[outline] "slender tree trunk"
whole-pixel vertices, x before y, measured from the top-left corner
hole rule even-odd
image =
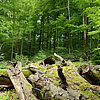
[[[46,41],[47,39],[46,44],[46,48],[48,49],[49,44],[49,40],[50,36],[48,35],[50,35],[50,31],[49,22],[49,16],[47,17],[48,27],[47,36]]]
[[[13,28],[12,39],[12,44],[11,57],[11,62],[13,59],[14,47],[14,34],[15,28],[14,30],[15,22],[15,12],[14,5],[15,7],[14,2],[13,0],[13,17],[12,22],[13,20],[13,25],[12,30]]]
[[[31,40],[32,37],[30,32],[29,37],[29,54],[31,57],[31,50],[32,52],[31,48],[31,44],[32,40],[31,42],[32,38]]]
[[[23,53],[23,46],[24,38],[24,34],[22,34],[21,46],[21,50],[20,55],[24,54]],[[25,30],[24,31],[25,33]]]
[[[35,43],[35,37],[36,31],[34,31],[33,36],[33,51],[32,49],[33,53],[34,56],[35,52],[36,47],[34,46],[36,46]]]
[[[43,15],[41,20],[42,32],[42,51],[44,48],[44,17]]]
[[[64,4],[65,12],[64,12],[67,19],[67,10],[66,5],[66,1],[64,0],[63,2]]]
[[[49,31],[48,29],[47,38],[47,42],[46,47],[48,50],[48,46],[49,42],[48,43],[49,39]]]
[[[68,45],[69,45],[68,50],[69,55],[71,52],[71,39],[70,28],[70,24],[68,27],[68,42],[69,40]],[[70,22],[70,0],[68,0],[68,12],[69,24]]]
[[[39,50],[41,50],[41,42],[42,34],[42,30],[40,30],[40,34],[39,41]]]
[[[62,46],[67,47],[67,31],[66,30],[63,38],[64,38],[64,45]],[[65,12],[64,13],[65,13],[65,16],[67,21],[67,8],[66,8],[66,1],[65,0],[63,0],[64,8],[65,8]],[[67,29],[66,29],[67,30]]]
[[[50,44],[49,49],[51,49],[51,47],[52,35],[51,35],[53,32],[52,26],[51,29],[50,34],[51,32],[50,37],[49,46]]]
[[[54,30],[54,40],[53,47],[55,51],[56,45],[56,32]]]
[[[17,54],[18,52],[18,42],[19,30],[19,26],[18,28],[18,33],[16,35],[16,49],[15,50]]]
[[[87,31],[88,30],[84,29],[83,35],[84,43],[83,42],[84,50],[84,55],[86,59],[87,61],[88,59],[88,55],[86,49],[87,51]],[[86,26],[87,24],[87,18],[85,14],[83,14],[83,24],[85,28],[85,24]],[[84,12],[84,9],[83,10]]]
[[[90,59],[91,61],[92,51],[92,36],[90,36]]]

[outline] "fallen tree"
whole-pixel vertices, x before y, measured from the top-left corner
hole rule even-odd
[[[8,74],[7,69],[0,69],[0,87],[13,87],[13,85],[10,79]],[[22,67],[22,71],[26,78],[28,78],[30,74],[30,71],[28,70],[24,67],[23,69]]]
[[[41,99],[45,99],[48,100],[53,98],[55,100],[55,99],[66,100],[70,100],[68,99],[74,100],[78,100],[83,97],[84,99],[89,98],[91,94],[95,95],[94,98],[98,98],[100,97],[99,94],[99,87],[97,86],[95,87],[94,85],[93,88],[91,88],[92,86],[85,81],[86,79],[83,78],[78,74],[76,72],[71,61],[65,61],[64,58],[61,62],[61,64],[54,65],[40,66],[37,64],[39,63],[35,64],[37,63],[30,64],[28,68],[27,69],[30,74],[28,79],[28,76],[27,79],[32,85],[32,91],[35,97],[36,97],[41,100]],[[88,95],[87,92],[87,91],[91,92],[91,89],[93,92],[93,93]],[[55,84],[55,82],[58,82],[58,85]],[[61,56],[57,56],[57,54],[56,53],[56,57],[59,57]],[[56,74],[52,75],[50,74],[53,74],[53,72]],[[14,73],[14,76],[16,76],[16,73]],[[20,72],[22,73],[25,69]],[[19,72],[21,71],[17,72],[17,75]],[[7,75],[6,75],[7,77],[9,76]],[[24,80],[22,83],[24,82],[25,84]],[[80,93],[81,91],[82,95]],[[25,72],[24,74],[26,74]],[[22,77],[21,79],[23,79]],[[23,85],[22,87],[24,87]],[[96,90],[96,94],[95,92]]]
[[[37,100],[37,99],[32,93],[32,86],[31,85],[26,79],[22,72],[22,67],[21,62],[18,61],[15,66],[13,66],[7,70],[8,74],[15,89],[20,99],[21,100]]]
[[[96,85],[100,85],[100,79],[90,68],[86,65],[82,65],[84,66],[80,66],[78,69],[79,74],[86,80],[91,84]]]
[[[63,74],[62,70],[59,65],[58,68],[58,74],[60,78],[61,82],[61,85],[64,87],[59,87],[55,86],[51,80],[43,74],[46,73],[41,71],[42,70],[37,69],[37,66],[33,65],[34,66],[30,66],[27,68],[31,73],[31,74],[28,79],[28,81],[27,81],[22,72],[21,65],[21,64],[19,61],[16,66],[11,66],[10,69],[7,69],[8,74],[7,76],[9,75],[11,81],[10,81],[12,85],[15,89],[20,99],[21,100],[36,100],[37,98],[41,100],[42,99],[46,98],[46,100],[48,100],[53,98],[55,100],[55,99],[64,100],[69,100],[67,99],[75,100],[79,100],[80,94],[80,93],[68,87],[68,84],[67,84],[65,76]],[[33,95],[34,93],[35,95],[35,96]],[[30,83],[27,82],[29,81]],[[31,85],[32,83],[32,87]]]
[[[33,87],[33,93],[35,93],[36,97],[37,97],[41,100],[45,99],[48,100],[52,100],[50,99],[57,100],[71,100],[69,99],[74,100],[79,100],[80,96],[80,93],[75,90],[73,90],[70,88],[69,88],[67,83],[66,80],[65,76],[64,76],[61,67],[60,69],[60,65],[58,68],[58,72],[61,82],[63,86],[62,88],[60,87],[55,86],[51,80],[47,77],[43,75],[44,74],[40,72],[42,71],[36,71],[38,70],[33,68],[35,67],[29,67],[29,70],[34,73],[30,75],[28,79],[31,83]]]
[[[100,79],[90,68],[98,70],[96,69],[100,69],[99,65],[98,67],[93,67],[85,65],[82,66],[80,66],[77,70],[80,75],[91,84],[94,85],[100,85]],[[67,62],[60,56],[55,53],[54,52],[54,56],[58,57],[62,62],[61,64],[64,65],[68,65],[69,67],[72,63],[70,61],[68,62]]]

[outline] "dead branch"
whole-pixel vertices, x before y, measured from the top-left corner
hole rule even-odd
[[[61,61],[65,60],[60,56],[55,53],[54,52],[54,56],[58,57]]]

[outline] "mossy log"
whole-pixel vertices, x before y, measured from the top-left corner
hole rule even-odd
[[[32,86],[26,79],[22,72],[22,67],[21,62],[18,61],[16,64],[16,65],[14,68],[13,66],[7,70],[9,76],[11,80],[18,95],[20,99],[21,100],[37,100],[37,99],[32,93]]]
[[[93,72],[87,65],[83,65],[84,66],[80,66],[78,69],[79,74],[86,80],[91,84],[94,85],[100,85],[100,78],[96,75],[97,74]]]
[[[68,86],[67,82],[65,82],[66,80],[63,74],[62,75],[62,71],[59,67],[58,72],[59,76],[61,81],[62,81],[62,84],[64,84],[64,87],[61,88],[59,85],[58,87],[54,85],[52,81],[42,73],[36,69],[31,67],[31,68],[28,69],[32,72],[34,73],[30,75],[28,79],[29,79],[33,87],[33,93],[35,93],[36,97],[40,100],[53,100],[51,99],[56,100],[79,100],[80,96],[80,93],[75,90],[73,90]],[[63,80],[64,78],[65,80],[65,81]]]
[[[13,85],[10,79],[8,74],[7,69],[0,69],[0,87],[13,87]],[[21,69],[23,70],[22,71],[25,77],[28,78],[30,74],[30,71],[26,69],[26,67],[25,67]]]

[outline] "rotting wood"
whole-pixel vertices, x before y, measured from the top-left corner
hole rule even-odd
[[[12,87],[13,89],[13,85],[10,79],[8,74],[7,69],[0,69],[0,87],[10,87],[8,88]],[[23,73],[26,78],[28,78],[30,74],[30,71],[24,67],[23,66],[22,71]],[[13,67],[13,66],[12,65],[12,67]]]
[[[86,65],[82,65],[84,66],[80,66],[78,69],[79,74],[86,80],[91,84],[94,85],[100,85],[100,79],[90,68]]]
[[[0,76],[0,87],[13,87],[13,85],[9,77],[3,76],[4,75]]]
[[[54,56],[58,57],[61,61],[65,60],[60,56],[55,53],[54,52]]]
[[[45,59],[40,63],[38,64],[40,65],[44,65],[45,67],[48,63],[50,65],[55,64],[55,60],[51,58],[53,57],[51,56],[49,57],[48,57]]]
[[[45,99],[46,100],[52,100],[50,99],[57,100],[71,100],[69,99],[74,100],[79,100],[80,93],[75,90],[70,89],[72,88],[66,87],[66,90],[65,90],[58,86],[58,87],[54,85],[53,86],[53,81],[52,81],[46,76],[42,73],[40,72],[42,71],[36,71],[38,70],[33,67],[33,70],[32,67],[28,69],[32,72],[33,72],[33,74],[29,76],[29,79],[32,84],[33,88],[33,94],[34,92],[36,96],[41,100]],[[66,83],[64,80],[62,81],[65,83]]]
[[[62,65],[65,66],[71,66],[72,64],[72,62],[70,61],[65,62],[67,61],[65,60],[60,56],[55,53],[54,52],[54,56],[58,57],[60,60]]]
[[[31,85],[26,79],[22,72],[22,67],[21,62],[18,61],[16,66],[14,67],[16,68],[12,67],[11,68],[7,70],[9,76],[11,80],[18,95],[20,99],[21,100],[37,100],[37,99],[32,93],[32,89]]]
[[[67,81],[66,83],[66,78],[63,73],[62,70],[63,69],[59,66],[58,65],[58,69],[57,72],[58,70],[58,75],[61,81],[60,84],[61,82],[61,86],[65,91],[68,85]]]

